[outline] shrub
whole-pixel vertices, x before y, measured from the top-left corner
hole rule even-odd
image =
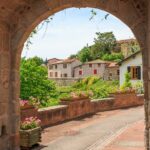
[[[29,99],[31,96],[37,98],[41,101],[46,100],[51,96],[52,93],[53,95],[56,88],[56,87],[55,83],[47,78],[47,68],[41,65],[41,60],[38,61],[38,59],[33,58],[31,59],[22,59],[20,71],[21,81],[21,93],[20,97],[23,99]]]
[[[123,90],[127,90],[132,88],[132,85],[130,79],[131,81],[131,78],[130,73],[126,72],[128,73],[125,73],[125,80],[123,84],[120,89]]]
[[[109,94],[108,90],[104,87],[99,87],[95,88],[91,88],[91,89],[93,92],[93,98],[97,99],[98,98],[105,98],[109,96]]]
[[[107,54],[103,55],[102,59],[108,61],[114,61],[118,62],[124,59],[124,57],[122,53],[115,53],[111,54]]]
[[[137,94],[143,94],[144,92],[143,82],[141,81],[137,81],[134,85],[133,83],[133,88],[134,88]]]
[[[117,90],[119,86],[119,82],[117,81],[105,81],[99,78],[100,77],[91,76],[79,81],[80,82],[75,83],[73,87],[76,89],[78,89],[80,91],[92,91],[93,93],[91,97],[94,98],[104,98],[109,96],[109,93],[115,92]]]

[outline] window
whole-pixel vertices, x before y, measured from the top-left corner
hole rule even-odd
[[[92,64],[89,64],[89,67],[92,68]]]
[[[98,67],[101,67],[101,64],[98,64]]]
[[[55,77],[58,77],[58,73],[56,71],[55,73]]]
[[[65,73],[64,76],[65,77],[69,76]]]
[[[128,66],[127,69],[131,76],[131,79],[134,80],[140,80],[141,78],[141,66]]]
[[[50,77],[53,77],[53,72],[50,72]]]
[[[55,69],[57,69],[57,65],[55,65]]]
[[[97,74],[97,69],[94,69],[93,74]]]
[[[82,75],[83,71],[82,73],[82,70],[79,70],[79,75]]]
[[[67,68],[67,64],[63,64],[63,68]]]
[[[120,75],[120,70],[117,70],[117,75]]]
[[[50,70],[54,68],[53,67],[52,65],[49,65],[49,68]]]
[[[109,76],[112,76],[112,73],[109,73]]]

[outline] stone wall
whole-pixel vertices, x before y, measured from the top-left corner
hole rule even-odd
[[[68,115],[68,111],[67,113],[68,109],[68,106],[64,105],[59,105],[61,106],[55,106],[47,108],[39,109],[38,112],[38,116],[39,118],[42,122],[42,126],[44,127],[55,124],[62,122],[68,119],[67,117]]]
[[[80,79],[78,78],[48,78],[51,80],[55,81],[58,86],[69,86],[78,81]]]
[[[41,120],[42,122],[42,126],[44,127],[56,124],[69,120],[88,115],[93,114],[97,112],[106,111],[115,109],[119,109],[124,108],[138,106],[143,105],[144,101],[144,99],[143,95],[138,95],[138,96],[133,93],[129,93],[127,94],[114,94],[112,98],[108,98],[99,100],[93,100],[91,101],[88,99],[81,100],[69,102],[62,102],[62,105],[36,110],[35,109],[32,111],[28,109],[27,111],[23,110],[21,113],[21,118],[23,121],[25,117],[33,116],[37,115]]]
[[[91,102],[92,104],[93,113],[94,112],[106,111],[111,110],[125,108],[139,106],[144,104],[144,96],[142,95],[138,95],[127,93],[129,94],[114,94],[114,97],[113,98],[109,98],[98,100],[94,100]]]

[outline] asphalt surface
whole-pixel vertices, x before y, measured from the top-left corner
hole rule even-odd
[[[41,150],[101,150],[105,148],[110,142],[125,130],[125,129],[130,127],[130,125],[134,124],[137,122],[144,120],[144,111],[143,107],[137,107],[135,108],[124,109],[113,111],[105,112],[101,112],[87,118],[79,119],[75,120],[45,129],[43,136],[41,145],[43,145],[43,149],[42,147]]]

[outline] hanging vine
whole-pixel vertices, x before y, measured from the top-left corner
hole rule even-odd
[[[51,21],[52,19],[53,21],[53,17],[54,16],[50,17],[45,20],[32,31],[27,40],[25,44],[26,49],[29,50],[30,46],[31,44],[32,46],[32,39],[34,36],[35,35],[42,29],[43,29],[43,28],[46,24],[45,32],[43,33],[46,33],[48,25]]]

